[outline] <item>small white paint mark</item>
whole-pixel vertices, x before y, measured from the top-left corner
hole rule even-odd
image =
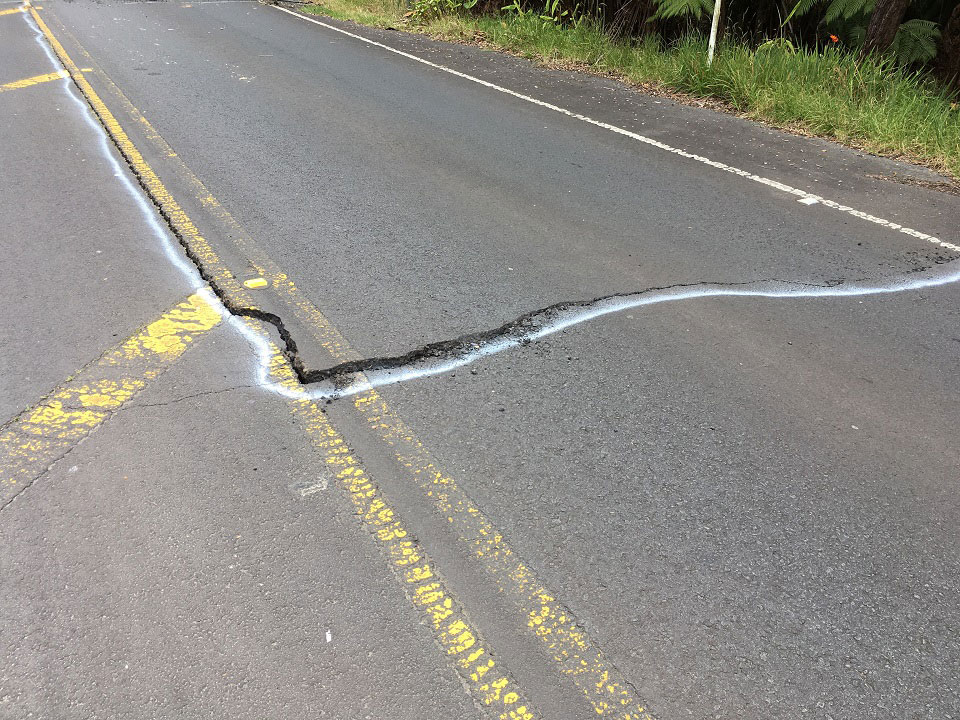
[[[315,482],[308,481],[296,483],[292,486],[295,493],[303,497],[307,497],[321,491],[327,490],[329,483],[329,478],[326,476],[322,476]]]
[[[811,205],[816,204],[820,201],[815,197],[805,197],[798,200],[799,203],[807,205]]]
[[[70,467],[68,471],[70,473],[74,473],[78,471],[78,466],[74,465],[75,466]]]
[[[330,630],[326,630],[326,642],[329,643],[332,641],[332,634]]]
[[[851,428],[855,430],[859,430],[859,427],[855,425],[851,425]]]

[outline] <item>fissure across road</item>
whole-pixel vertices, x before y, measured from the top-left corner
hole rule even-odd
[[[674,301],[719,297],[804,298],[831,298],[885,294],[945,285],[960,280],[960,271],[951,260],[949,272],[942,269],[909,278],[898,276],[880,282],[819,285],[794,281],[770,280],[736,283],[689,283],[645,289],[637,292],[612,294],[591,300],[559,303],[523,315],[493,330],[463,335],[455,339],[432,343],[402,355],[344,362],[322,371],[305,371],[305,382],[320,385],[319,391],[330,398],[351,395],[382,385],[442,373],[468,364],[480,358],[532,342],[575,325],[609,314],[642,306]]]
[[[334,417],[353,408],[364,421],[364,429],[389,446],[403,472],[410,475],[436,519],[454,529],[453,541],[465,547],[509,603],[513,618],[542,644],[556,669],[585,696],[599,715],[641,717],[647,712],[640,697],[662,702],[663,693],[630,684],[630,679],[645,678],[621,653],[604,656],[599,646],[615,647],[606,628],[599,631],[588,609],[583,623],[569,608],[589,607],[587,600],[563,601],[550,588],[576,599],[549,571],[540,580],[531,567],[543,561],[521,543],[507,544],[502,528],[518,539],[523,533],[489,508],[490,518],[438,465],[371,387],[439,373],[607,314],[649,304],[712,297],[756,297],[788,299],[850,297],[931,287],[957,280],[956,264],[878,280],[820,285],[772,279],[747,282],[679,284],[556,304],[520,315],[500,327],[426,345],[402,355],[359,358],[338,332],[278,268],[253,252],[251,263],[285,302],[286,326],[280,316],[260,309],[189,220],[130,143],[125,154],[110,129],[119,127],[114,118],[109,124],[98,114],[109,136],[130,166],[203,278],[217,289],[234,325],[245,326],[244,318],[259,317],[278,329],[286,344],[282,354],[261,335],[264,386],[288,395],[294,416],[300,419],[331,473],[348,493],[357,512],[404,583],[408,597],[433,627],[434,637],[457,664],[457,671],[473,695],[507,713],[533,711],[500,662],[493,668],[481,650],[490,648],[469,625],[437,574],[413,537],[349,448],[347,439],[334,430],[317,399],[355,394],[352,403],[340,403],[329,411]],[[306,327],[330,350],[334,365],[322,370],[306,369],[288,328]],[[196,197],[206,209],[219,208],[219,203],[206,191]],[[547,514],[549,502],[541,499],[533,514]],[[305,316],[319,321],[315,327],[304,321]],[[134,127],[144,119],[131,114]],[[564,541],[576,539],[574,533],[566,533]]]
[[[831,297],[895,292],[943,284],[957,280],[959,274],[939,272],[906,280],[901,275],[870,284],[840,283],[828,286],[809,285],[797,280],[763,280],[739,283],[688,283],[601,296],[593,299],[558,303],[526,313],[494,329],[468,333],[452,339],[427,343],[404,354],[353,359],[320,369],[306,367],[296,341],[281,316],[257,307],[249,293],[222,264],[210,244],[205,240],[165,187],[79,69],[33,8],[31,14],[111,140],[201,276],[232,315],[263,321],[277,330],[284,355],[301,385],[309,385],[312,397],[334,398],[355,394],[371,387],[439,374],[601,316],[639,306],[673,300],[725,296],[784,298]],[[802,200],[821,204],[960,253],[957,245],[824,198],[679,149],[490,83],[297,13],[291,13],[303,19],[427,65],[589,123],[796,195]]]

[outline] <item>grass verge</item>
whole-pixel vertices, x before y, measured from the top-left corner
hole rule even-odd
[[[706,66],[705,40],[693,36],[665,47],[652,38],[639,42],[615,42],[590,21],[573,27],[563,27],[541,20],[535,13],[483,15],[453,13],[415,22],[405,17],[406,7],[393,0],[319,0],[314,4],[300,6],[307,12],[374,26],[422,33],[447,41],[478,43],[550,64],[576,65],[580,69],[619,77],[631,83],[719,101],[736,113],[783,128],[833,139],[877,154],[914,160],[960,179],[960,107],[928,79],[873,60],[857,62],[851,54],[831,48],[821,54],[775,45],[757,50],[729,42],[721,47],[712,66]]]

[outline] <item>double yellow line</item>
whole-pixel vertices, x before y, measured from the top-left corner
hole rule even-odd
[[[513,600],[524,624],[545,649],[556,670],[578,688],[598,716],[631,720],[652,720],[631,686],[602,653],[567,606],[552,593],[510,547],[503,534],[434,459],[374,389],[353,398],[354,407],[369,428],[388,446],[422,491],[424,500],[455,528],[462,542],[498,589]],[[355,505],[355,509],[403,583],[411,603],[427,617],[437,639],[474,696],[504,720],[530,720],[540,716],[482,639],[422,548],[410,535],[408,528],[347,447],[346,442],[315,403],[301,396],[290,400],[291,411],[303,424],[310,439]],[[359,357],[337,329],[245,231],[105,74],[99,74],[154,147],[173,162],[203,206],[232,231],[228,234],[257,272],[268,280],[273,291],[337,362]],[[251,299],[173,198],[37,12],[30,7],[31,14],[149,196],[193,255],[233,298],[251,307]],[[295,393],[300,386],[279,349],[273,346],[269,369],[274,378]]]

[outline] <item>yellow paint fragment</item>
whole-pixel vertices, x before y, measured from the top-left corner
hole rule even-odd
[[[41,475],[54,462],[141,390],[184,352],[187,346],[220,322],[221,316],[201,295],[193,295],[133,336],[116,346],[36,405],[22,413],[0,429],[0,506],[9,502],[19,489]]]
[[[20,89],[56,80],[61,79],[67,76],[67,72],[61,69],[60,71],[39,75],[0,85],[0,93],[12,90]],[[0,14],[4,14],[1,10]]]
[[[316,404],[306,399],[296,398],[291,401],[292,413],[302,421],[309,437],[352,501],[355,513],[366,526],[404,583],[407,595],[413,607],[423,613],[433,631],[434,638],[450,658],[455,658],[454,667],[467,684],[473,696],[488,706],[496,707],[499,720],[538,720],[539,716],[510,678],[501,671],[493,674],[494,681],[484,682],[484,677],[497,667],[490,652],[481,645],[477,631],[436,573],[429,559],[416,541],[410,537],[396,511],[367,476],[356,458],[346,450],[342,438]],[[292,373],[287,363],[271,363],[278,373],[273,379],[285,382]],[[281,353],[274,347],[274,357]]]
[[[264,288],[268,286],[267,280],[262,277],[257,277],[244,281],[245,286],[251,289],[260,289]]]

